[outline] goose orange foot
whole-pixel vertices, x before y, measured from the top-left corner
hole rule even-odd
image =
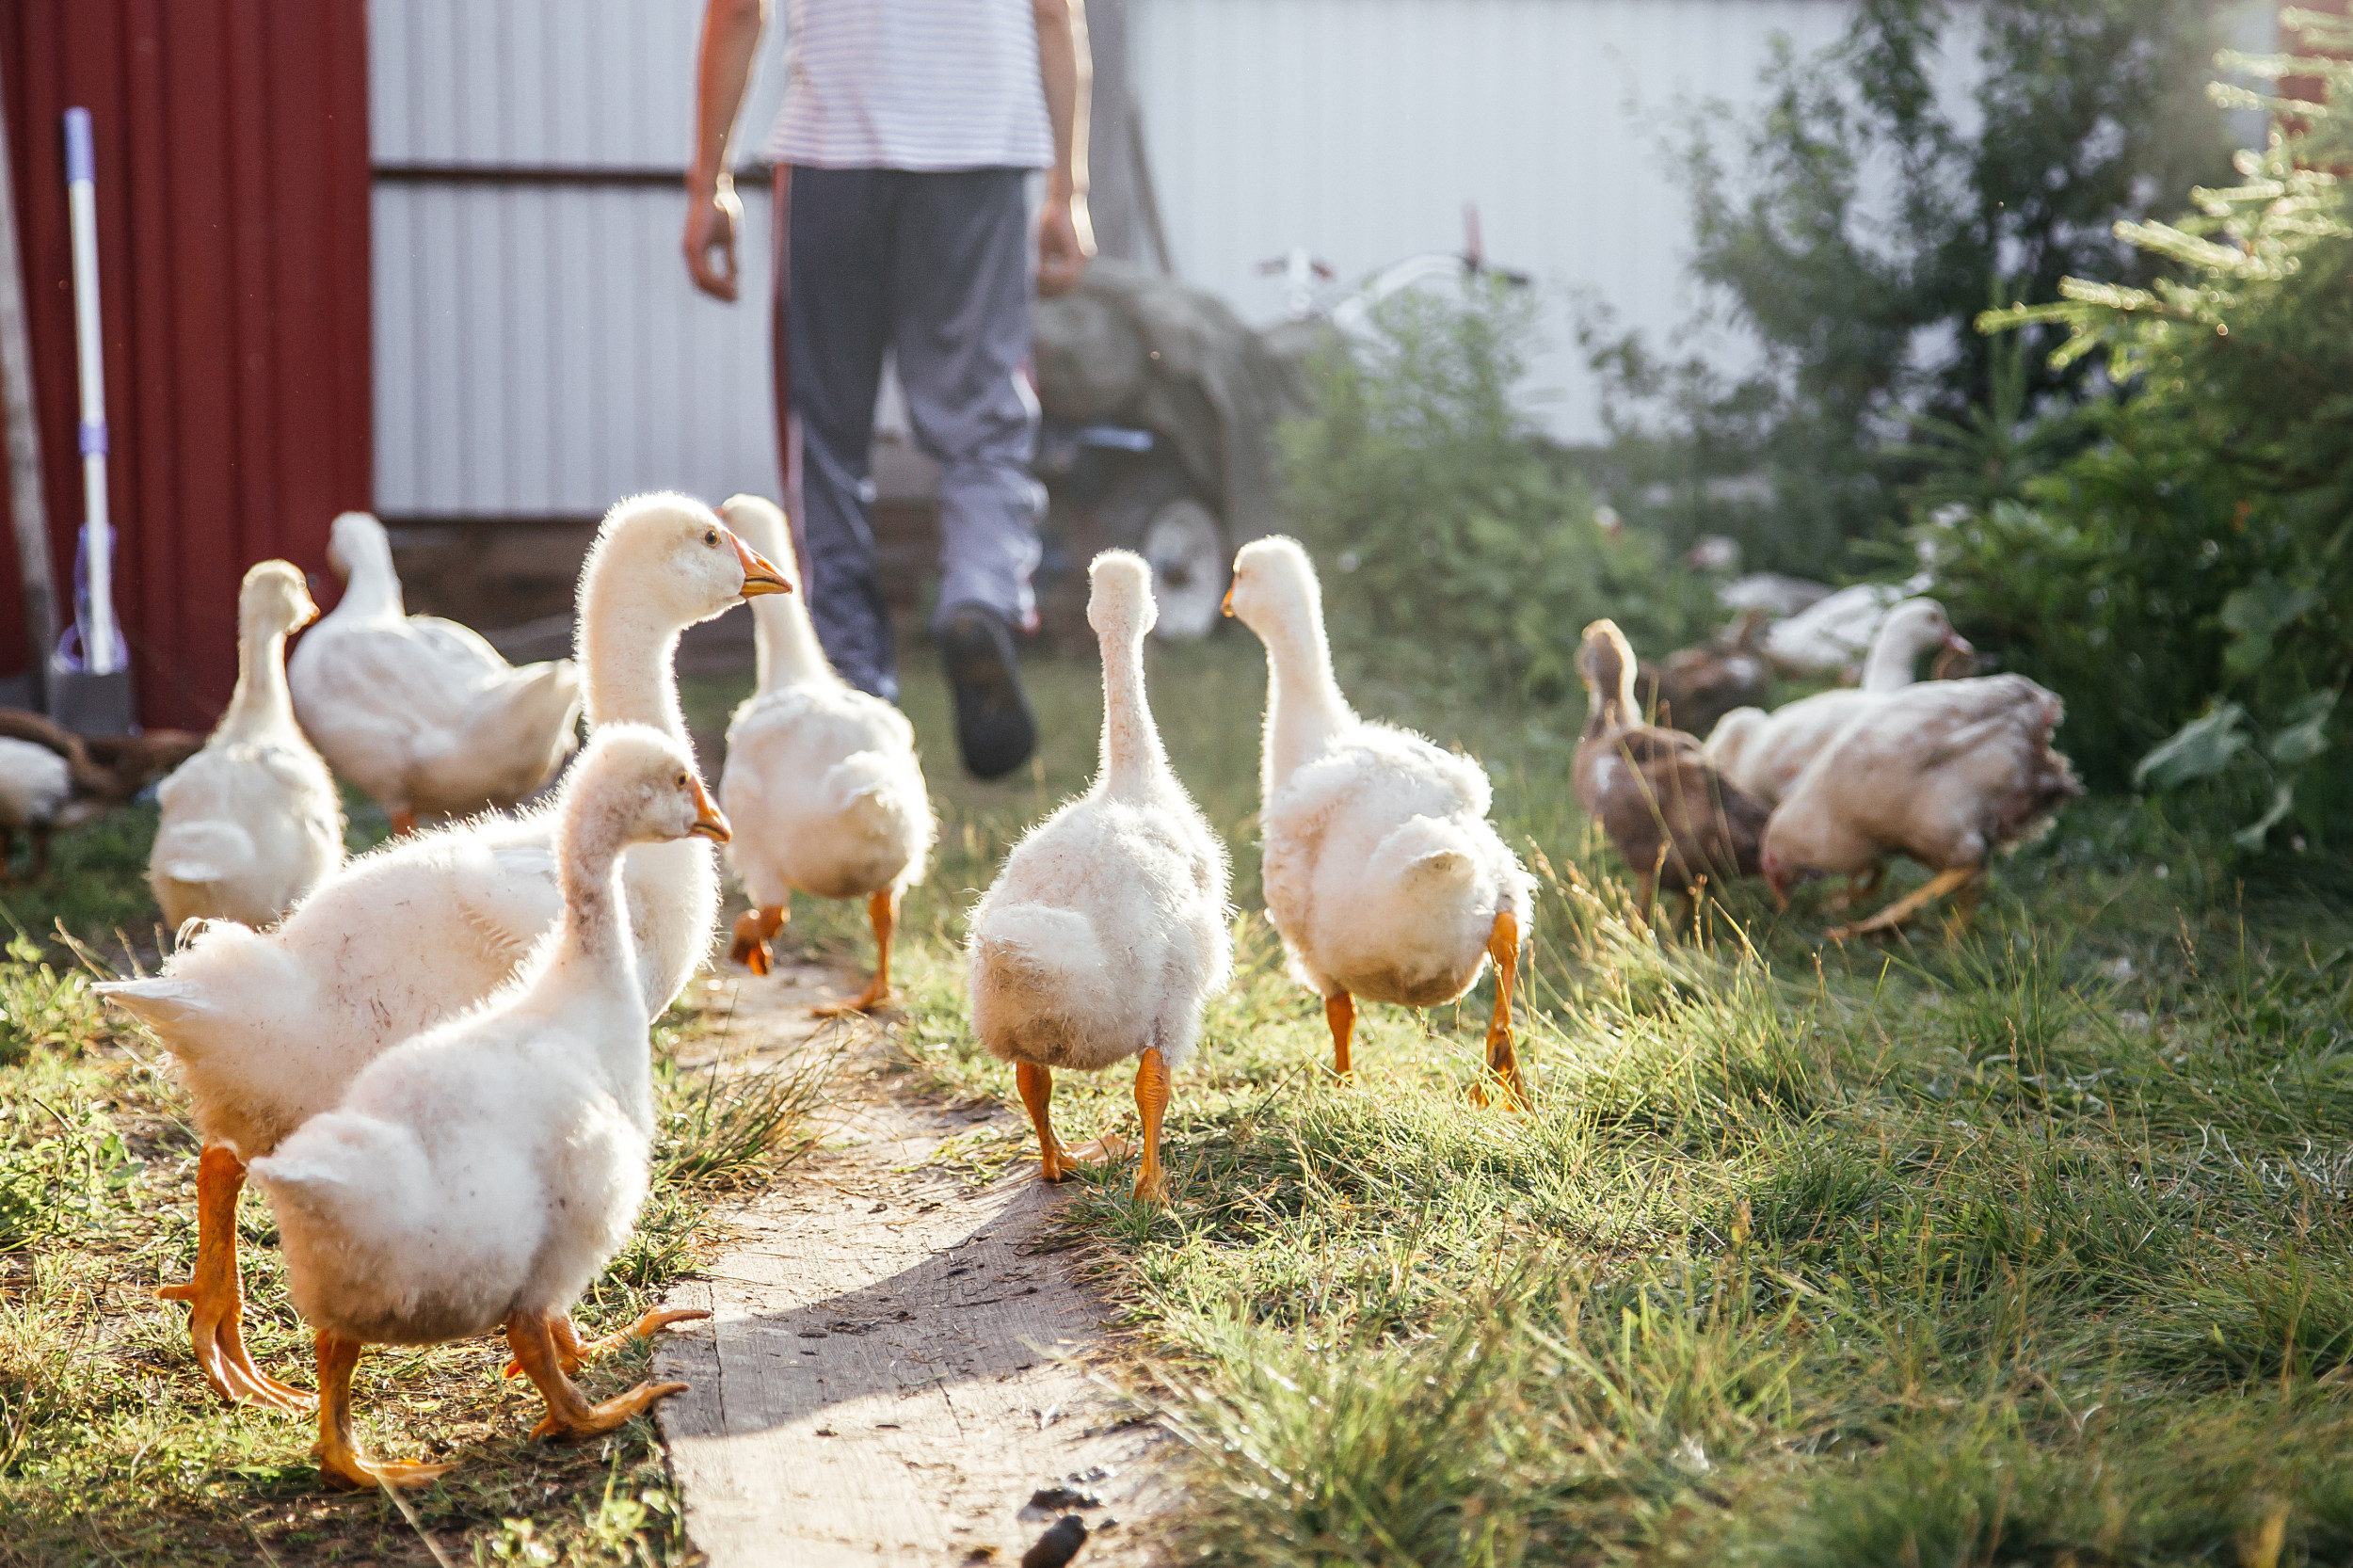
[[[1502,1089],[1504,1108],[1515,1112],[1526,1110],[1526,1091],[1516,1054],[1512,1020],[1512,1008],[1519,952],[1518,928],[1515,917],[1508,911],[1497,914],[1492,928],[1489,951],[1496,976],[1496,996],[1486,1043],[1486,1066]],[[1470,1096],[1475,1105],[1488,1103],[1484,1080],[1474,1083]]]
[[[506,1334],[516,1360],[536,1386],[547,1403],[548,1413],[532,1430],[534,1438],[582,1438],[613,1432],[666,1396],[688,1389],[684,1382],[644,1383],[626,1393],[598,1404],[589,1404],[563,1369],[552,1328],[553,1320],[540,1313],[517,1313],[506,1324]]]
[[[872,894],[869,901],[870,921],[876,939],[876,969],[867,989],[858,997],[844,1002],[821,1005],[810,1009],[813,1016],[829,1017],[854,1014],[868,1014],[888,1005],[894,998],[888,976],[890,945],[895,925],[897,896],[888,889]]]
[[[584,1366],[618,1349],[634,1339],[651,1339],[664,1328],[675,1323],[705,1320],[712,1315],[706,1309],[650,1309],[630,1326],[585,1344],[579,1339],[576,1327],[568,1314],[549,1320],[550,1335],[560,1368],[568,1375],[576,1373]],[[511,1358],[503,1368],[503,1376],[510,1379],[523,1374],[524,1368],[519,1358]]]
[[[308,1408],[316,1396],[269,1378],[255,1367],[242,1340],[242,1291],[237,1262],[235,1211],[247,1167],[229,1147],[217,1144],[205,1145],[200,1156],[198,1175],[199,1242],[194,1276],[188,1283],[161,1287],[154,1291],[155,1299],[189,1303],[192,1353],[208,1384],[224,1401],[291,1410]]]
[[[1053,1080],[1049,1067],[1021,1062],[1016,1064],[1016,1081],[1022,1100],[1032,1121],[1040,1144],[1040,1178],[1051,1184],[1072,1179],[1081,1166],[1124,1158],[1129,1148],[1124,1140],[1108,1134],[1074,1150],[1064,1146],[1051,1127],[1049,1110]]]
[[[786,924],[790,913],[785,906],[776,905],[746,912],[736,920],[729,954],[729,961],[748,968],[754,975],[766,976],[774,966],[770,941]]]
[[[360,1343],[321,1331],[316,1340],[320,1390],[319,1440],[312,1452],[323,1480],[329,1488],[372,1491],[380,1486],[407,1489],[427,1486],[456,1468],[456,1464],[374,1461],[360,1450],[353,1437],[349,1385],[360,1349]]]

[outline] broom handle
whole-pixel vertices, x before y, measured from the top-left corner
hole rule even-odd
[[[24,283],[22,250],[16,218],[5,115],[0,113],[0,405],[5,407],[9,492],[31,654],[28,667],[35,706],[45,709],[47,668],[58,636]]]
[[[83,461],[86,511],[85,534],[89,624],[84,627],[83,650],[87,668],[94,674],[114,673],[117,637],[111,596],[111,540],[106,475],[107,428],[105,418],[94,188],[94,152],[89,113],[79,107],[67,110],[64,118],[69,209],[74,283],[76,340],[80,394],[79,444]]]

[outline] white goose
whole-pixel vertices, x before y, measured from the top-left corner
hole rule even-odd
[[[1417,1007],[1450,1001],[1467,992],[1492,959],[1498,981],[1487,1042],[1488,1064],[1516,1098],[1522,1092],[1509,1011],[1517,965],[1529,930],[1534,885],[1487,820],[1491,785],[1481,764],[1399,728],[1360,719],[1347,705],[1333,674],[1315,568],[1298,542],[1275,536],[1245,545],[1238,554],[1225,611],[1247,624],[1266,645],[1270,674],[1262,769],[1263,877],[1269,918],[1283,940],[1294,977],[1324,998],[1337,1073],[1349,1073],[1355,997]]]
[[[552,778],[576,745],[581,683],[573,662],[561,660],[515,668],[472,629],[440,617],[408,615],[385,528],[370,514],[349,511],[333,520],[328,560],[347,580],[343,599],[299,643],[286,670],[296,713],[334,771],[376,800],[391,815],[396,835],[413,831],[419,814],[452,816],[517,805]]]
[[[268,1153],[301,1123],[335,1104],[354,1077],[384,1049],[472,1006],[507,980],[559,912],[552,818],[542,810],[517,819],[487,818],[413,835],[358,858],[267,935],[227,924],[206,927],[152,979],[107,984],[98,989],[151,1029],[178,1061],[204,1143],[200,1166],[197,1278],[167,1293],[192,1302],[191,1340],[209,1383],[223,1398],[288,1405],[308,1397],[261,1376],[241,1346],[233,1213],[248,1160]],[[658,494],[623,502],[608,516],[582,573],[579,647],[591,724],[643,723],[687,745],[671,664],[680,633],[749,595],[789,591],[777,569],[740,543],[706,506],[681,496]],[[719,893],[710,846],[684,841],[636,845],[625,857],[625,886],[641,990],[649,1015],[659,1016],[708,953]]]
[[[1871,874],[1892,855],[1906,854],[1937,873],[1927,884],[1858,923],[1830,931],[1832,940],[1895,928],[1946,893],[1960,893],[1972,909],[1991,859],[2048,829],[2051,811],[2084,792],[2069,760],[2051,744],[2064,712],[2060,698],[2024,677],[2008,675],[1929,682],[1895,692],[1841,730],[1793,784],[1766,826],[1761,867],[1777,898],[1785,899],[1791,881],[1819,873]]]
[[[31,872],[37,880],[48,873],[49,836],[53,828],[75,826],[95,813],[97,806],[75,802],[73,770],[68,759],[54,748],[30,740],[0,736],[0,886],[11,882],[15,832],[28,830],[33,847]]]
[[[161,814],[151,854],[149,881],[168,925],[175,931],[197,919],[233,920],[257,929],[272,925],[343,862],[344,823],[333,778],[297,725],[288,696],[284,647],[288,635],[318,614],[298,570],[285,561],[264,561],[248,570],[239,594],[239,676],[232,699],[204,747],[168,776],[157,790]]]
[[[564,1315],[627,1239],[647,1191],[653,1116],[647,1015],[617,878],[625,848],[696,835],[725,842],[728,827],[679,744],[645,727],[614,724],[600,730],[555,809],[562,914],[517,983],[476,1010],[386,1050],[352,1081],[336,1108],[311,1119],[250,1169],[280,1224],[293,1301],[317,1331],[320,1472],[331,1485],[427,1485],[452,1466],[374,1463],[357,1449],[351,1429],[349,1380],[362,1344],[428,1345],[504,1328],[518,1363],[540,1388],[549,1412],[533,1435],[585,1436],[611,1431],[683,1383],[649,1384],[591,1407],[567,1374],[614,1340],[581,1347]],[[707,1312],[655,1312],[628,1332],[640,1335]]]
[[[1052,1069],[1097,1070],[1137,1057],[1136,1097],[1145,1142],[1134,1195],[1142,1201],[1166,1201],[1160,1134],[1172,1074],[1193,1049],[1207,1000],[1225,989],[1232,969],[1225,848],[1171,770],[1145,698],[1142,648],[1156,616],[1149,565],[1133,553],[1115,550],[1098,555],[1090,568],[1089,618],[1102,648],[1105,707],[1098,776],[1089,792],[1066,803],[1020,840],[969,919],[971,1027],[994,1055],[1016,1063],[1017,1084],[1039,1138],[1043,1179],[1062,1182],[1080,1161],[1110,1152],[1101,1141],[1077,1151],[1065,1149],[1051,1129]]]
[[[1769,713],[1754,708],[1737,709],[1721,719],[1704,745],[1705,759],[1734,783],[1769,804],[1780,800],[1810,761],[1852,720],[1881,704],[1887,696],[1913,684],[1920,656],[1940,648],[1966,654],[1975,650],[1953,629],[1943,607],[1934,600],[1915,597],[1890,609],[1872,640],[1859,688],[1827,691],[1791,702]]]
[[[922,877],[936,827],[909,722],[895,706],[842,682],[827,663],[798,592],[754,603],[759,685],[730,721],[721,795],[736,832],[729,853],[756,907],[737,920],[730,957],[764,975],[770,965],[769,942],[787,920],[792,888],[823,898],[865,897],[876,943],[874,976],[863,994],[847,1002],[815,1008],[819,1016],[874,1010],[888,1002],[889,950],[901,897]],[[740,536],[798,582],[785,515],[770,502],[740,494],[722,504],[721,513]]]

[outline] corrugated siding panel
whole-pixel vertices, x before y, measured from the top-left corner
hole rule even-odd
[[[595,515],[632,491],[672,487],[715,498],[738,489],[778,490],[768,362],[768,202],[764,185],[744,184],[742,302],[727,307],[692,290],[679,247],[685,200],[681,189],[382,184],[375,191],[377,493],[386,513],[428,517]],[[608,169],[681,169],[689,152],[695,44],[702,8],[698,0],[375,0],[369,8],[375,163]],[[738,147],[755,148],[776,104],[780,43],[770,39],[743,119]]]
[[[333,513],[370,503],[366,68],[363,0],[0,0],[0,69],[5,71],[56,581],[67,584],[83,509],[59,115],[71,104],[91,109],[97,144],[98,217],[111,438],[110,506],[120,536],[117,597],[145,723],[207,728],[234,685],[237,584],[252,561],[280,554],[318,571]],[[0,551],[0,673],[21,668],[24,643],[15,554]]]
[[[1134,0],[1131,73],[1175,259],[1184,277],[1221,295],[1249,321],[1275,320],[1284,306],[1281,280],[1257,276],[1257,264],[1303,247],[1354,280],[1411,253],[1461,247],[1464,202],[1477,201],[1491,259],[1530,271],[1557,290],[1591,290],[1628,325],[1662,337],[1686,324],[1696,303],[1684,279],[1689,219],[1685,193],[1663,178],[1700,103],[1711,98],[1750,104],[1777,34],[1803,53],[1834,41],[1853,11],[1849,0]],[[1556,309],[1533,379],[1556,432],[1575,440],[1600,433],[1593,383],[1574,347],[1566,312]]]

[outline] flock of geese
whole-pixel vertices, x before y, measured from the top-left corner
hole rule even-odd
[[[287,661],[287,637],[317,615],[296,568],[265,561],[244,581],[237,692],[210,740],[166,780],[150,876],[180,939],[159,974],[99,987],[168,1048],[190,1095],[200,1137],[195,1277],[158,1293],[188,1304],[195,1359],[224,1400],[318,1411],[317,1464],[330,1485],[426,1485],[450,1466],[375,1461],[353,1439],[349,1383],[363,1345],[427,1345],[500,1331],[548,1407],[535,1436],[605,1432],[684,1384],[651,1383],[591,1404],[571,1377],[600,1352],[700,1313],[650,1312],[621,1335],[584,1344],[568,1312],[628,1236],[647,1190],[654,1123],[648,1030],[709,953],[721,899],[712,842],[727,844],[753,907],[734,926],[734,960],[764,973],[792,890],[867,903],[877,944],[872,984],[835,1012],[883,1006],[899,901],[924,874],[936,827],[906,718],[833,674],[808,622],[784,515],[768,501],[654,494],[621,503],[604,520],[580,576],[576,659],[514,669],[465,628],[406,613],[383,529],[364,514],[336,520],[329,555],[348,587]],[[1963,884],[2075,786],[2049,742],[2057,702],[2016,676],[1910,684],[1909,645],[1950,631],[1908,606],[1890,616],[1865,689],[1726,719],[1709,743],[1644,723],[1634,699],[1635,659],[1614,624],[1595,622],[1579,652],[1593,708],[1576,762],[1576,788],[1644,883],[1697,894],[1712,877],[1867,872],[1900,852]],[[1116,550],[1092,563],[1088,619],[1101,645],[1104,708],[1097,777],[1016,843],[967,922],[972,1031],[1016,1071],[1049,1182],[1118,1145],[1064,1146],[1049,1115],[1054,1070],[1100,1071],[1133,1058],[1144,1144],[1136,1197],[1166,1200],[1160,1132],[1171,1085],[1232,970],[1227,850],[1174,773],[1146,696],[1143,645],[1157,615],[1146,564]],[[1533,912],[1534,884],[1489,820],[1490,782],[1481,762],[1353,712],[1334,676],[1316,570],[1297,542],[1272,536],[1240,551],[1225,607],[1262,639],[1269,664],[1260,818],[1266,904],[1295,979],[1323,999],[1337,1071],[1347,1074],[1357,1002],[1438,1005],[1497,975],[1485,1056],[1495,1088],[1522,1102],[1511,1001]],[[692,761],[673,667],[681,632],[747,599],[757,617],[758,689],[734,713],[715,799]],[[292,1300],[316,1332],[316,1395],[263,1373],[244,1347],[235,1205],[249,1179],[277,1216]],[[346,864],[338,775],[388,808],[396,837]]]

